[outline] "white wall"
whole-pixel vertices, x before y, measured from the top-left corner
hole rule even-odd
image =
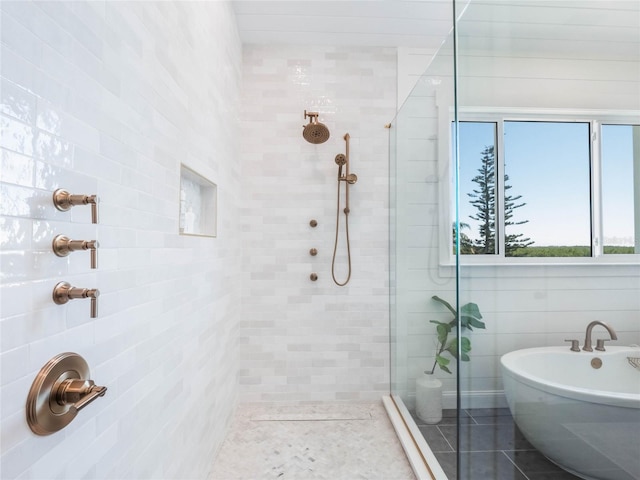
[[[396,49],[275,46],[244,46],[242,158],[243,170],[243,280],[240,388],[243,401],[373,400],[388,392],[388,131],[383,127],[396,113]],[[336,287],[331,278],[331,259],[333,251],[337,189],[335,155],[345,152],[344,133],[351,135],[351,170],[359,179],[351,188],[350,235],[353,273],[346,287]],[[332,136],[325,144],[311,145],[302,138],[303,110],[320,111],[320,120],[329,127]],[[346,277],[346,257],[340,254],[336,273],[341,281]],[[319,274],[316,283],[308,279],[311,272]],[[313,258],[308,251],[314,246],[320,252]],[[319,221],[315,229],[308,226],[311,219]]]
[[[1,2],[2,13],[2,176],[0,186],[1,260],[1,478],[205,478],[222,439],[237,396],[237,343],[241,273],[239,213],[241,172],[237,154],[241,48],[230,6],[217,2]],[[33,435],[26,424],[24,404],[31,384],[38,371],[52,356],[65,351],[79,352],[88,361],[94,381],[109,388],[106,396],[86,407],[66,429],[45,437]],[[178,236],[179,163],[183,162],[218,184],[218,239]],[[80,206],[65,214],[54,209],[50,195],[59,186],[74,193],[97,194],[101,199],[99,225],[89,224],[89,209]],[[51,301],[52,287],[62,279],[81,287],[100,288],[99,318],[89,319],[89,301],[77,300],[60,307]],[[90,270],[87,251],[58,259],[49,245],[56,234],[100,241],[98,270]]]
[[[462,266],[461,302],[478,302],[488,329],[472,332],[472,362],[463,364],[463,390],[472,392],[469,405],[489,406],[500,401],[502,386],[499,357],[508,351],[535,346],[563,345],[566,338],[584,339],[585,326],[592,320],[608,321],[618,332],[619,344],[639,343],[640,339],[640,265]],[[399,371],[398,388],[409,398],[414,390],[413,379],[432,362],[435,337],[431,319],[445,321],[447,312],[429,298],[436,293],[453,302],[455,288],[453,268],[440,266],[439,238],[449,239],[450,225],[442,237],[439,215],[440,192],[448,177],[443,167],[448,160],[438,146],[448,140],[439,126],[442,114],[437,105],[450,106],[452,86],[446,70],[446,50],[437,62],[432,64],[399,114],[398,137],[401,186],[398,209],[399,232],[397,241],[400,254],[397,279],[399,323],[406,322],[399,343],[400,362],[408,368]],[[459,106],[491,107],[640,110],[640,58],[609,58],[603,52],[591,58],[583,52],[579,57],[566,59],[560,53],[544,56],[530,47],[526,53],[464,50],[459,60]],[[455,377],[442,373],[446,391],[455,391]],[[400,76],[412,76],[413,70],[399,71]]]

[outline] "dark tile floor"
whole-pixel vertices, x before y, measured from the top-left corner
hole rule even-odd
[[[461,418],[461,428],[460,451],[463,453],[459,472],[456,463],[456,440],[457,434],[455,410],[444,410],[442,421],[436,425],[426,425],[412,413],[414,419],[427,442],[450,480],[579,480],[579,478],[557,467],[536,450],[524,437],[515,424],[508,408],[501,409],[464,409]]]

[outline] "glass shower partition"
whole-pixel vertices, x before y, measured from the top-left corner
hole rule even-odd
[[[599,479],[628,480],[640,478],[640,376],[628,358],[640,357],[640,327],[640,3],[621,0],[578,2],[472,2],[456,0],[457,26],[434,57],[417,51],[399,52],[399,73],[415,83],[392,123],[390,133],[391,390],[395,402],[449,479],[489,479],[579,478],[573,474]],[[562,387],[558,396],[528,391],[527,401],[509,399],[501,359],[506,353],[544,347],[541,374],[567,371],[570,362],[586,363],[589,385],[573,386],[590,394],[597,390],[594,374],[611,379],[606,395],[617,399],[588,421],[572,414],[587,408]],[[431,369],[442,385],[443,418],[436,423],[416,415],[416,382]],[[453,312],[460,312],[441,352],[443,335],[436,323],[450,323]],[[584,351],[587,325],[591,324],[594,353]],[[595,350],[599,338],[607,352]],[[565,446],[563,457],[553,456]]]
[[[471,347],[468,361],[459,362],[460,398],[457,479],[587,478],[617,480],[640,479],[640,376],[626,360],[640,340],[640,3],[613,0],[581,2],[469,2],[457,25],[457,71],[459,186],[459,305],[476,304],[486,327],[464,331]],[[519,362],[536,352],[535,369],[522,384],[514,380],[522,374],[503,372],[502,356],[519,350]],[[587,325],[595,321],[605,322],[609,329],[596,322],[592,332],[593,352],[584,351]],[[603,351],[596,351],[596,337],[607,341]]]
[[[415,443],[427,445],[427,461],[439,453],[431,438],[422,436],[430,427],[416,413],[416,382],[424,377],[424,371],[433,371],[438,345],[437,326],[430,320],[449,321],[453,318],[443,305],[431,298],[435,295],[455,305],[456,289],[456,265],[450,251],[443,251],[438,247],[444,243],[451,246],[452,222],[447,216],[455,198],[450,189],[455,176],[452,168],[450,140],[454,109],[453,35],[449,33],[436,54],[415,49],[400,50],[398,54],[399,77],[411,85],[390,129],[390,261],[391,395],[413,430]],[[450,374],[437,367],[434,376],[442,383],[441,396],[450,441],[455,442],[457,392],[455,358],[445,352],[440,355],[450,361]],[[437,467],[431,465],[431,475],[435,478],[444,478]],[[455,466],[455,452],[449,449],[447,462]]]

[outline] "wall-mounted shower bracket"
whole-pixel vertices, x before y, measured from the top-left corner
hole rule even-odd
[[[105,395],[108,387],[95,385],[94,381],[89,379],[90,374],[87,362],[79,354],[67,352],[58,355],[47,362],[38,373],[32,384],[27,398],[26,409],[27,422],[31,430],[38,435],[49,435],[65,427],[75,418],[79,411],[98,398]]]
[[[81,205],[91,205],[91,213],[92,223],[95,224],[98,222],[98,197],[94,195],[72,194],[63,189],[56,189],[53,194],[53,203],[56,208],[61,211],[67,211],[71,209],[71,207]]]
[[[97,268],[97,249],[99,246],[97,240],[73,240],[64,235],[57,235],[52,242],[52,248],[55,254],[60,257],[64,257],[75,251],[82,250],[90,250],[90,267],[93,269]]]
[[[305,121],[308,117],[311,121],[316,121],[319,116],[319,113],[317,112],[312,112],[305,110],[304,111],[304,117]]]
[[[357,181],[357,175],[353,174],[350,173],[350,174],[343,176],[345,177],[340,178],[341,181],[345,181],[350,184],[355,184]]]

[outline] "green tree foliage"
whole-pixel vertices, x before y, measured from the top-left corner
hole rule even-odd
[[[509,233],[509,227],[515,225],[521,225],[529,222],[528,220],[514,221],[512,219],[514,210],[527,204],[523,202],[516,204],[522,197],[522,195],[513,196],[508,194],[508,191],[513,187],[507,183],[509,179],[508,175],[505,173],[505,184],[504,188],[505,192],[505,198],[504,202],[505,208],[505,256],[513,256],[513,251],[524,249],[534,243],[530,238],[524,237],[523,233],[517,234]]]
[[[496,225],[496,181],[494,155],[494,146],[488,146],[482,151],[481,164],[477,175],[471,180],[479,186],[467,195],[472,199],[470,203],[477,209],[477,214],[469,217],[479,222],[479,232],[480,238],[475,241],[476,253],[481,254],[491,254],[496,253],[495,239]]]
[[[476,253],[474,243],[472,239],[465,233],[462,231],[465,229],[470,229],[470,224],[460,222],[460,250],[461,254],[472,254]],[[453,253],[456,254],[456,237],[457,233],[456,228],[456,224],[454,221],[452,225],[453,247]]]
[[[511,256],[516,257],[590,257],[592,253],[590,246],[579,246],[533,246],[526,248],[521,248],[513,250]],[[634,254],[634,247],[628,246],[607,246],[603,246],[604,254]]]
[[[467,195],[472,199],[470,203],[476,208],[477,213],[469,217],[479,222],[479,238],[472,242],[473,246],[465,251],[461,236],[461,253],[496,254],[496,196],[497,198],[495,155],[493,146],[487,146],[481,153],[481,165],[476,176],[471,180],[477,184],[477,188]],[[508,184],[509,177],[505,174],[505,183],[504,187],[505,195],[504,203],[505,221],[505,232],[509,226],[526,224],[529,220],[513,221],[514,211],[527,204],[524,202],[519,202],[521,195],[514,196],[508,193],[512,186]],[[505,235],[505,256],[514,256],[515,251],[521,251],[534,243],[531,239],[526,237],[521,233],[510,233]]]
[[[536,246],[531,247],[518,249],[513,250],[511,256],[514,257],[591,257],[591,246]]]

